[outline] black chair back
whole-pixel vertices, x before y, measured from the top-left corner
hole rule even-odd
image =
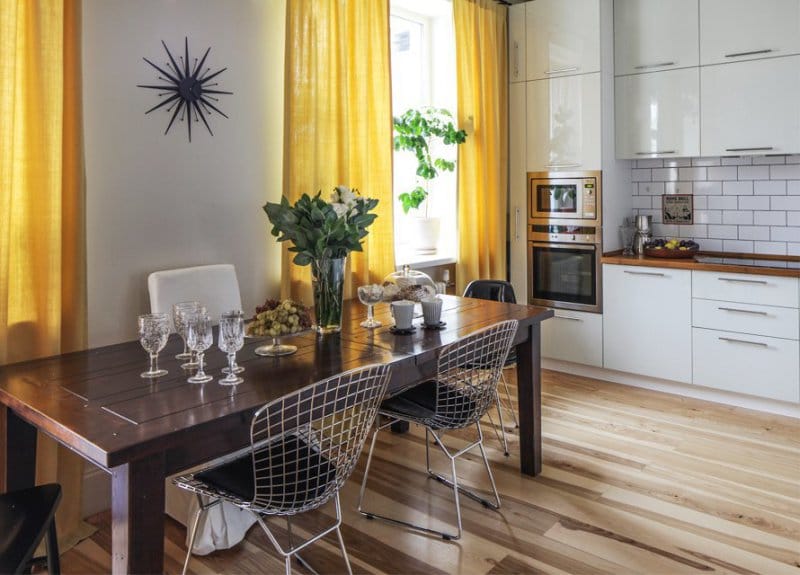
[[[516,303],[516,300],[513,287],[509,282],[501,280],[494,280],[488,279],[486,280],[475,280],[469,283],[466,288],[463,297],[466,297],[510,303]]]

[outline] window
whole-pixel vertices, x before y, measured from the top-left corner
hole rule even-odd
[[[456,90],[455,57],[452,5],[449,0],[391,0],[391,31],[392,98],[393,114],[399,116],[409,109],[430,106],[447,109],[456,116]],[[398,264],[421,263],[430,260],[455,259],[457,255],[456,173],[442,172],[427,186],[429,196],[419,209],[404,213],[398,198],[401,193],[410,191],[417,185],[416,160],[410,152],[400,151],[394,154],[395,237]],[[412,218],[425,216],[438,219],[440,223],[439,239],[435,253],[423,257],[413,244],[415,234],[409,233]],[[449,146],[438,154],[455,160],[457,153],[454,147]]]

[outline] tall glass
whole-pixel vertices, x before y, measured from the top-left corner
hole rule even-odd
[[[166,345],[170,330],[169,316],[165,313],[157,313],[155,314],[146,314],[138,316],[138,332],[141,345],[149,354],[150,360],[150,366],[148,371],[141,373],[141,377],[146,378],[155,378],[168,374],[167,370],[158,368],[158,354]]]
[[[183,352],[176,355],[175,359],[188,359],[189,361],[182,365],[182,367],[195,367],[197,363],[192,361],[193,355],[188,349],[186,338],[186,327],[184,317],[186,313],[197,313],[203,309],[202,303],[196,301],[187,301],[173,304],[172,309],[172,317],[175,330],[183,341],[184,345]]]
[[[382,286],[377,284],[360,286],[357,291],[360,302],[367,306],[367,319],[359,324],[360,326],[371,329],[383,325],[380,321],[374,319],[373,306],[382,301],[384,291]]]
[[[187,327],[187,344],[190,349],[196,353],[197,361],[197,372],[192,376],[188,378],[188,382],[193,383],[204,383],[212,380],[214,378],[204,372],[204,354],[206,350],[210,348],[213,343],[213,334],[211,318],[206,312],[202,311],[194,314],[187,314],[185,319]]]
[[[222,314],[220,318],[218,340],[218,346],[220,350],[227,354],[228,362],[228,375],[217,383],[223,385],[236,385],[242,382],[242,378],[237,376],[235,371],[236,365],[235,359],[236,353],[243,347],[244,341],[244,322],[242,312],[229,312],[231,313]]]
[[[244,367],[237,364],[234,354],[233,365],[230,367],[225,367],[221,369],[222,373],[227,374],[232,373],[237,374],[241,373],[245,371]],[[229,315],[236,315],[242,320],[242,324],[244,327],[244,313],[240,310],[231,310],[233,311],[223,313],[223,317]]]

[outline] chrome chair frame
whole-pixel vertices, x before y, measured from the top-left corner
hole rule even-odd
[[[192,523],[183,573],[187,570],[200,518],[209,509],[224,501],[251,512],[284,562],[286,575],[291,575],[291,560],[294,555],[303,566],[314,572],[297,552],[335,530],[348,573],[352,573],[340,529],[342,518],[339,496],[339,490],[352,472],[376,417],[388,382],[390,369],[388,365],[371,365],[328,378],[266,404],[254,414],[251,425],[251,446],[216,461],[210,467],[173,479],[175,485],[195,493],[200,505]],[[292,541],[291,518],[297,514],[316,509],[333,499],[336,516],[335,523],[297,545]],[[268,516],[286,517],[289,540],[288,548],[281,545],[264,520]],[[252,485],[242,489],[241,480],[252,479]],[[253,475],[245,477],[248,464]]]
[[[497,384],[517,330],[517,320],[507,320],[471,334],[443,348],[438,360],[436,380],[422,384],[383,402],[379,413],[388,420],[375,426],[359,495],[358,511],[370,519],[379,519],[449,540],[459,540],[463,533],[460,500],[460,493],[491,509],[498,510],[502,505],[484,447],[480,419],[494,403]],[[453,489],[456,509],[457,529],[455,533],[428,528],[390,516],[377,514],[364,508],[364,499],[373,455],[379,432],[400,421],[423,425],[426,429],[426,465],[428,476]],[[491,484],[494,501],[489,500],[459,485],[456,469],[456,459],[475,448],[479,448]],[[452,451],[443,443],[443,435],[448,431],[463,429],[472,425],[476,426],[478,439],[457,451]],[[430,464],[430,436],[449,460],[452,479],[433,471]],[[423,404],[416,389],[430,384],[435,384],[435,406],[419,409]]]

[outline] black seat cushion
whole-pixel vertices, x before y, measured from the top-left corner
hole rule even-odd
[[[262,474],[267,479],[262,483],[267,486],[266,495],[276,507],[294,507],[322,496],[329,484],[336,480],[336,469],[334,465],[300,437],[290,435],[256,452],[259,469],[267,468]],[[252,501],[255,496],[255,484],[252,454],[249,452],[243,456],[223,465],[196,474],[195,478],[215,488],[232,494],[245,501]],[[266,496],[261,492],[260,497]]]
[[[435,428],[441,427],[447,421],[458,419],[459,415],[472,413],[476,407],[475,402],[460,390],[453,389],[439,406],[439,413],[436,412],[437,402],[437,382],[432,380],[420,384],[382,402],[380,409],[381,413],[388,416],[422,423]]]
[[[0,495],[0,573],[19,573],[25,567],[45,535],[54,515],[61,497],[61,487],[57,484],[48,484],[10,492]]]

